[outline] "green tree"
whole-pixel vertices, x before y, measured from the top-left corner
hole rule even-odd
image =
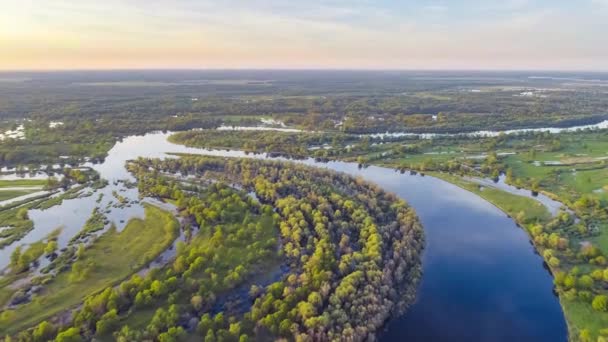
[[[588,275],[584,275],[580,277],[578,281],[579,287],[583,288],[588,289],[592,287],[594,283],[594,281],[592,277]]]
[[[47,342],[45,341],[51,340],[53,339],[55,332],[55,327],[50,323],[46,321],[42,321],[34,330],[32,336],[34,341]]]
[[[209,330],[205,336],[204,342],[214,342],[216,341],[216,337],[214,332],[213,330]]]
[[[49,255],[55,252],[58,246],[57,241],[53,240],[50,240],[45,247],[44,252],[45,254]]]
[[[118,322],[118,318],[117,311],[113,309],[104,314],[96,324],[96,334],[101,335],[111,332],[117,326]]]
[[[199,295],[196,295],[191,298],[191,304],[194,308],[194,309],[198,311],[202,309],[203,305],[203,297]]]
[[[26,208],[21,208],[17,211],[16,216],[16,218],[22,220],[27,220],[29,219],[28,214],[28,209]]]
[[[591,332],[587,329],[582,329],[580,332],[579,337],[581,342],[592,342]]]
[[[556,256],[555,258],[554,256],[549,259],[549,265],[553,266],[554,267],[558,267],[560,265],[560,261]]]
[[[604,295],[598,295],[593,299],[592,304],[593,309],[598,310],[596,311],[604,312],[608,311],[608,296]]]
[[[80,334],[79,329],[72,327],[58,334],[56,339],[55,342],[80,342],[84,341]]]

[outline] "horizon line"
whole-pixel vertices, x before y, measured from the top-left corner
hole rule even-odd
[[[141,68],[119,67],[117,68],[83,68],[29,69],[0,69],[0,73],[49,73],[72,72],[128,72],[155,71],[159,72],[182,71],[251,71],[325,71],[329,72],[333,71],[350,72],[488,72],[502,72],[507,73],[528,72],[544,72],[567,73],[581,72],[588,73],[608,73],[608,69],[574,69],[570,68],[558,69],[518,68],[509,69],[507,68],[481,68],[477,69],[473,68],[334,68],[312,67],[300,67],[288,68],[280,67],[258,68],[254,67],[218,68],[200,68],[192,67],[160,68]]]

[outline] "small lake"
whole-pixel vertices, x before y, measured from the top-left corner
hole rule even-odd
[[[344,172],[378,184],[386,190],[395,193],[410,203],[419,215],[425,231],[426,243],[422,261],[424,273],[415,303],[406,314],[388,323],[386,331],[379,336],[382,341],[567,341],[567,329],[561,308],[553,290],[552,277],[544,267],[542,258],[536,254],[525,232],[501,211],[485,200],[463,189],[433,177],[398,173],[391,169],[377,167],[359,168],[357,164],[340,162],[320,163],[308,158],[297,162]],[[37,241],[43,238],[58,224],[64,227],[59,240],[64,243],[79,231],[95,206],[108,208],[107,217],[118,224],[132,216],[143,216],[136,189],[127,188],[120,180],[134,180],[125,168],[125,161],[139,157],[164,158],[168,152],[189,153],[233,157],[267,158],[265,155],[246,154],[242,152],[196,149],[172,144],[167,141],[168,133],[151,133],[146,135],[127,137],[113,147],[104,163],[91,166],[109,181],[109,185],[87,197],[66,201],[62,204],[40,212],[31,212],[36,227],[20,243]],[[114,191],[127,198],[131,206],[115,208],[108,204]],[[0,251],[0,269],[6,265],[14,244]],[[105,194],[100,203],[96,203],[100,193]]]

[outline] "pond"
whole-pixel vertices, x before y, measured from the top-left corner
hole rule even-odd
[[[344,172],[361,177],[399,195],[414,207],[425,229],[426,245],[423,256],[423,275],[416,302],[404,315],[389,322],[386,331],[380,335],[380,341],[567,341],[567,329],[561,308],[553,290],[552,277],[544,267],[542,258],[537,255],[526,234],[504,213],[488,202],[470,192],[433,177],[398,173],[390,169],[378,167],[359,168],[355,163],[336,162],[322,163],[308,159],[297,162]],[[68,201],[39,213],[32,213],[35,227],[24,240],[30,242],[42,239],[54,225],[61,223],[64,227],[60,241],[68,241],[82,226],[96,205],[106,208],[114,190],[119,192],[133,204],[127,208],[109,208],[108,219],[115,221],[143,215],[136,189],[127,189],[120,180],[135,180],[125,169],[125,161],[139,157],[166,157],[168,152],[200,154],[233,157],[268,158],[264,155],[247,154],[237,151],[204,150],[175,145],[167,141],[168,133],[151,133],[146,135],[128,137],[113,147],[104,163],[91,166],[109,181],[109,185],[87,197]],[[95,203],[99,193],[104,193],[102,204]],[[0,251],[0,262],[11,254]]]

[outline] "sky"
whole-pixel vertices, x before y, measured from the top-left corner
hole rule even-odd
[[[575,70],[608,71],[608,0],[452,0],[448,1],[328,0],[80,0],[0,0],[0,70],[127,69],[251,69],[362,69]]]

